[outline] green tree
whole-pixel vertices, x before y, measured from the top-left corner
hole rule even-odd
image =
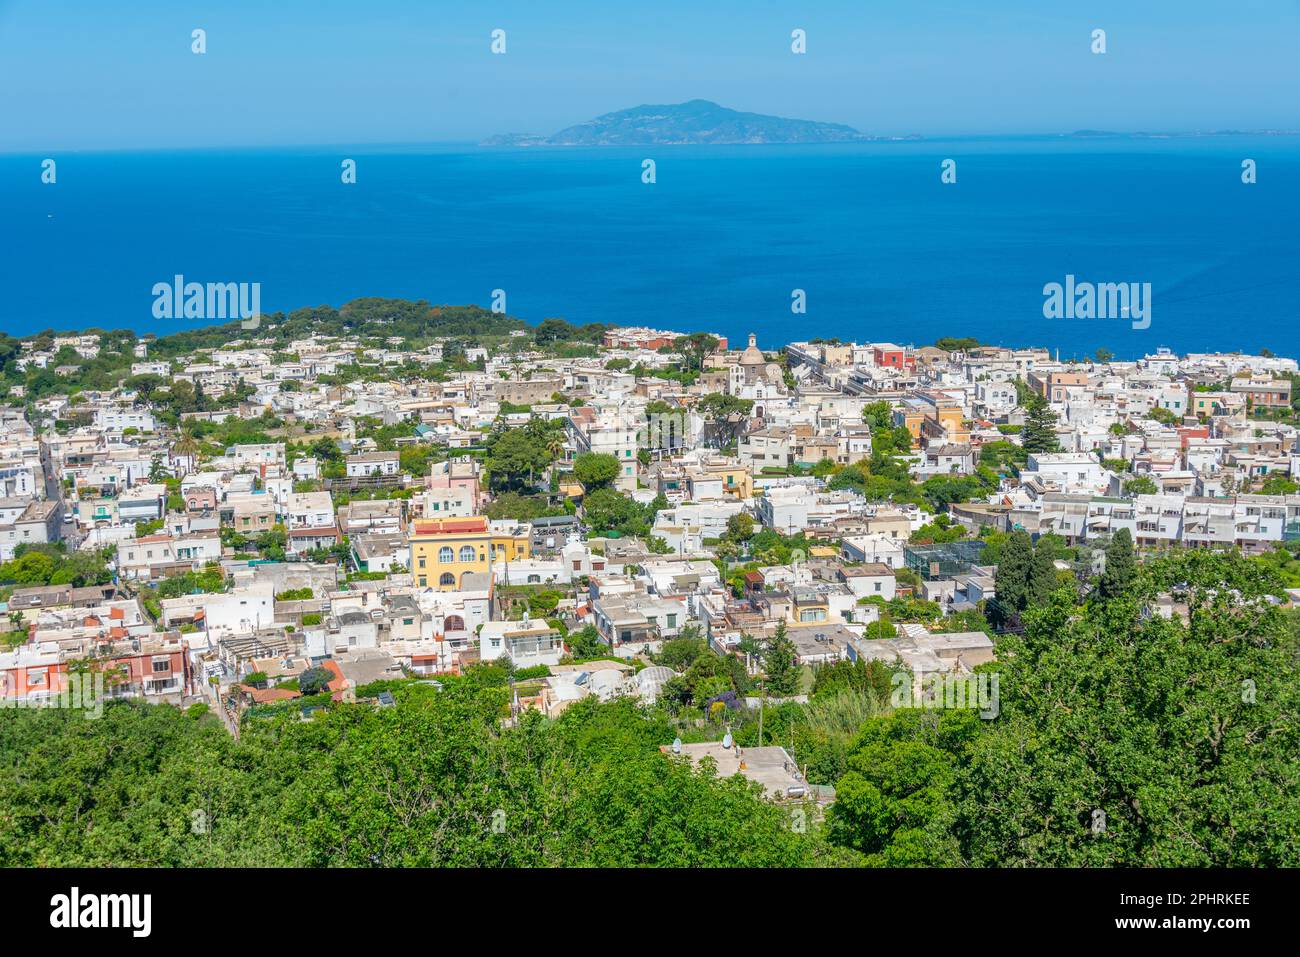
[[[577,331],[571,324],[561,318],[544,318],[534,332],[535,341],[540,345],[547,345],[562,341],[569,341],[575,339]]]
[[[753,536],[755,529],[755,523],[752,517],[746,512],[741,511],[731,516],[727,522],[726,537],[733,541],[747,541]]]
[[[549,466],[552,460],[547,444],[545,431],[532,428],[530,422],[529,426],[507,429],[499,433],[491,441],[485,461],[494,487],[517,490],[533,482],[535,475]]]
[[[1300,484],[1282,474],[1272,474],[1265,478],[1261,486],[1261,494],[1274,495],[1293,495],[1300,492]]]
[[[990,620],[997,628],[1003,628],[1016,624],[1020,612],[1027,606],[1029,599],[1029,585],[1034,555],[1032,539],[1026,531],[1018,529],[1009,534],[1002,546],[1002,551],[995,575],[996,597],[990,601],[988,611]]]
[[[1151,477],[1143,475],[1124,482],[1122,488],[1124,494],[1130,496],[1158,494],[1159,488],[1156,483]]]
[[[586,452],[579,455],[574,461],[573,470],[575,476],[588,492],[611,485],[619,476],[621,469],[620,461],[612,454]]]
[[[10,582],[22,586],[41,585],[48,584],[58,567],[58,560],[50,555],[40,552],[29,552],[0,565],[0,582]]]
[[[885,616],[867,624],[864,630],[864,637],[868,640],[887,640],[895,638],[897,634],[896,626]]]
[[[1104,568],[1097,585],[1097,597],[1104,602],[1123,596],[1130,588],[1137,574],[1137,565],[1131,533],[1127,528],[1120,528],[1111,537],[1105,548]]]
[[[845,692],[868,695],[879,705],[883,705],[889,701],[891,689],[891,672],[889,667],[879,660],[864,661],[860,659],[853,661],[844,660],[814,666],[813,697],[838,695]]]
[[[1041,540],[1033,551],[1026,588],[1025,605],[1020,610],[1045,603],[1058,585],[1057,570],[1055,566],[1055,559],[1051,547]]]
[[[958,813],[954,786],[960,770],[956,750],[975,733],[969,712],[929,712],[907,709],[885,718],[870,719],[863,728],[854,751],[848,757],[848,771],[836,784],[836,801],[828,811],[830,840],[865,854],[873,866],[952,866],[961,864],[961,849],[953,830]]]
[[[326,691],[334,677],[333,673],[324,668],[314,667],[303,670],[298,679],[299,691],[305,696],[315,695]]]
[[[1004,635],[999,644],[1000,712],[974,744],[959,786],[961,809],[957,826],[967,863],[976,866],[1175,867],[1296,865],[1300,860],[1300,799],[1295,786],[1294,759],[1300,736],[1294,717],[1300,707],[1296,632],[1283,612],[1260,599],[1273,584],[1262,570],[1236,555],[1178,553],[1143,567],[1130,593],[1081,609],[1059,591],[1048,605],[1027,612],[1024,635]],[[1178,588],[1190,605],[1189,621],[1140,614],[1143,605],[1170,588]]]
[[[715,434],[723,444],[734,438],[744,419],[752,411],[753,401],[732,396],[722,393],[711,393],[701,398],[695,409],[710,425]]]
[[[764,674],[768,693],[778,697],[788,697],[799,693],[801,671],[797,658],[797,651],[793,641],[788,637],[784,621],[778,623],[772,637],[765,647],[763,658]]]
[[[643,510],[634,500],[612,488],[598,488],[583,497],[583,509],[587,521],[594,530],[618,530],[625,533],[635,534],[644,523],[642,520]]]
[[[512,519],[518,521],[531,521],[536,518],[566,514],[564,508],[550,505],[546,497],[541,495],[525,495],[515,492],[504,492],[497,496],[484,509],[485,514],[492,519]]]
[[[570,654],[575,658],[581,659],[597,657],[608,653],[610,648],[593,625],[587,625],[582,628],[572,632],[566,637],[565,642]]]
[[[443,691],[415,681],[385,682],[398,704],[391,709],[335,702],[303,722],[294,703],[246,714],[239,741],[212,715],[190,715],[172,706],[110,701],[96,722],[64,709],[22,710],[0,724],[0,815],[6,823],[0,866],[305,866],[646,867],[799,866],[839,853],[823,845],[816,831],[796,833],[787,810],[763,799],[758,785],[659,751],[673,735],[664,715],[648,715],[632,701],[578,701],[554,722],[531,710],[506,729],[508,675],[487,664],[442,679]]]
[[[710,653],[706,642],[698,636],[698,628],[693,628],[690,635],[684,629],[681,637],[663,642],[660,653],[655,656],[656,663],[670,668],[678,672],[682,672],[689,668],[692,663],[702,655]]]
[[[159,453],[155,453],[151,459],[150,469],[148,474],[148,478],[151,483],[162,483],[170,474],[164,462],[163,456]]]
[[[673,344],[672,348],[680,352],[686,360],[687,368],[693,371],[702,370],[704,358],[708,355],[716,351],[720,343],[718,338],[708,333],[697,332],[680,338]]]
[[[437,447],[426,443],[404,445],[399,450],[399,466],[403,472],[416,477],[422,477],[430,474],[430,466],[433,462],[442,461],[445,455],[444,451]]]
[[[1024,402],[1027,413],[1024,428],[1021,434],[1022,446],[1027,453],[1051,453],[1060,451],[1059,439],[1056,434],[1057,416],[1051,409],[1045,398],[1036,392],[1029,392]]]
[[[310,454],[323,464],[334,462],[342,462],[343,454],[336,441],[329,437],[323,437],[312,441],[310,448]]]

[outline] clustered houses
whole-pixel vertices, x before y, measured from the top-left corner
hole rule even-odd
[[[98,589],[18,589],[9,600],[10,614],[21,615],[27,634],[26,641],[0,654],[0,697],[25,702],[54,697],[69,691],[70,676],[86,662],[94,662],[103,676],[102,694],[114,697],[136,696],[179,703],[193,688],[190,656],[179,632],[155,630],[135,600],[105,600]]]
[[[896,424],[908,428],[919,458],[914,475],[971,475],[978,463],[979,447],[989,440],[1020,441],[1015,429],[1024,423],[1015,381],[1043,396],[1057,416],[1060,452],[1029,454],[1027,464],[989,500],[1000,509],[958,510],[971,524],[1062,535],[1070,544],[1107,535],[1127,526],[1139,545],[1235,546],[1254,553],[1300,536],[1300,498],[1291,493],[1297,458],[1297,431],[1290,423],[1250,415],[1257,410],[1290,410],[1296,360],[1272,356],[1203,354],[1178,357],[1165,349],[1134,362],[1059,362],[1045,351],[986,348],[922,358],[888,364],[898,372],[882,373],[879,349],[866,354],[857,346],[796,343],[786,347],[791,360],[809,370],[808,381],[837,386],[852,394],[889,401]],[[920,381],[912,381],[906,369],[925,369]],[[1272,476],[1277,494],[1262,494]]]
[[[47,476],[48,449],[42,443],[20,409],[0,407],[0,562],[14,558],[15,549],[22,545],[50,544],[59,542],[63,536],[64,514],[62,498],[52,492]]]
[[[183,362],[149,358],[148,342],[137,343],[131,376],[202,391],[214,407],[167,419],[144,388],[8,399],[0,409],[0,563],[37,544],[96,557],[111,574],[94,587],[0,581],[7,630],[0,654],[0,697],[28,701],[58,693],[83,662],[106,672],[106,693],[184,702],[207,699],[224,713],[295,696],[280,685],[310,666],[327,667],[335,697],[384,677],[454,673],[482,659],[551,669],[545,690],[524,702],[554,715],[580,696],[630,694],[653,702],[672,670],[630,666],[674,637],[694,634],[755,670],[751,642],[786,633],[803,664],[880,659],[921,672],[965,673],[992,658],[993,644],[983,632],[874,628],[884,603],[911,597],[936,602],[945,614],[974,608],[995,594],[995,568],[983,563],[979,539],[932,543],[915,534],[935,519],[924,507],[868,498],[828,475],[872,458],[882,426],[914,482],[982,475],[981,450],[991,441],[1020,445],[1030,391],[1055,412],[1058,452],[1031,452],[972,499],[952,503],[948,517],[966,528],[1023,529],[1080,544],[1128,528],[1138,546],[1236,547],[1254,553],[1300,537],[1300,495],[1291,494],[1300,456],[1288,411],[1296,361],[1271,356],[1155,354],[1132,362],[1059,362],[1043,350],[920,348],[888,343],[797,342],[765,355],[752,335],[742,350],[719,345],[683,377],[680,334],[648,329],[608,329],[598,355],[564,359],[540,352],[466,350],[481,367],[426,381],[385,377],[387,368],[440,362],[444,348],[325,337],[234,341]],[[598,535],[581,505],[528,521],[495,517],[483,450],[491,432],[537,419],[556,424],[548,465],[526,490],[553,505],[584,500],[572,464],[587,452],[616,460],[612,488],[643,508],[655,502],[647,536]],[[285,429],[223,447],[192,435],[272,415]],[[95,335],[25,346],[20,363],[51,369],[61,349],[94,354]],[[610,661],[569,668],[571,633],[590,625]],[[777,554],[750,547],[738,526],[800,545]],[[439,452],[419,470],[404,467],[406,448]],[[525,610],[518,596],[550,594],[544,616]],[[357,365],[372,373],[358,378],[338,374]]]

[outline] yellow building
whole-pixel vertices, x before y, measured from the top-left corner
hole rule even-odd
[[[530,541],[527,527],[506,531],[493,529],[485,515],[460,518],[418,519],[412,523],[410,538],[412,573],[417,585],[449,591],[461,588],[466,574],[490,574],[492,563],[499,560],[513,561],[528,558],[530,554]]]
[[[749,466],[733,460],[724,459],[706,460],[701,467],[703,471],[715,477],[722,477],[724,492],[744,501],[752,497],[753,491],[752,477]]]
[[[1224,393],[1193,393],[1192,398],[1191,409],[1194,414],[1203,418],[1209,416],[1224,414],[1227,410],[1223,400]]]
[[[928,393],[920,393],[903,400],[901,407],[893,411],[893,425],[906,427],[912,436],[914,448],[922,446],[922,440],[947,444],[969,444],[970,434],[960,406],[950,400]]]
[[[561,480],[558,485],[558,492],[571,499],[579,499],[584,495],[585,491],[580,482]]]

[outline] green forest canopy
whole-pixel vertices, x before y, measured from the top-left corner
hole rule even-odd
[[[336,703],[303,722],[295,708],[247,720],[237,742],[214,717],[138,702],[111,702],[97,721],[59,710],[14,711],[0,723],[0,865],[696,866],[905,865],[972,866],[1294,866],[1300,863],[1300,649],[1297,613],[1265,600],[1278,586],[1272,566],[1230,554],[1179,552],[1147,561],[1116,595],[1064,584],[1024,614],[1024,632],[997,636],[999,661],[979,668],[999,682],[999,709],[990,721],[969,709],[889,708],[883,673],[845,664],[818,673],[811,701],[770,708],[764,743],[793,741],[798,759],[832,775],[838,796],[825,821],[767,802],[742,778],[720,779],[659,751],[675,734],[668,709],[641,709],[629,700],[578,702],[555,721],[527,711],[516,727],[502,728],[508,692],[494,666],[481,666],[437,689],[418,681],[392,682],[397,708]],[[672,648],[683,674],[673,691],[709,698],[729,684],[699,641]],[[1144,613],[1162,593],[1187,604],[1189,621]],[[755,722],[736,712],[739,743],[755,744]]]

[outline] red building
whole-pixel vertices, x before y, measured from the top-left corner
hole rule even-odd
[[[915,371],[916,355],[909,354],[905,348],[891,343],[882,343],[872,345],[874,363],[877,367],[894,368],[900,370]]]
[[[51,696],[67,690],[70,664],[93,658],[95,667],[104,673],[104,693],[109,696],[138,696],[149,697],[167,694],[181,695],[192,692],[192,673],[189,659],[179,633],[169,633],[137,639],[126,638],[124,633],[109,640],[83,639],[77,643],[68,642],[59,651],[42,652],[30,644],[0,655],[0,697],[22,700]],[[115,634],[123,629],[113,628]]]

